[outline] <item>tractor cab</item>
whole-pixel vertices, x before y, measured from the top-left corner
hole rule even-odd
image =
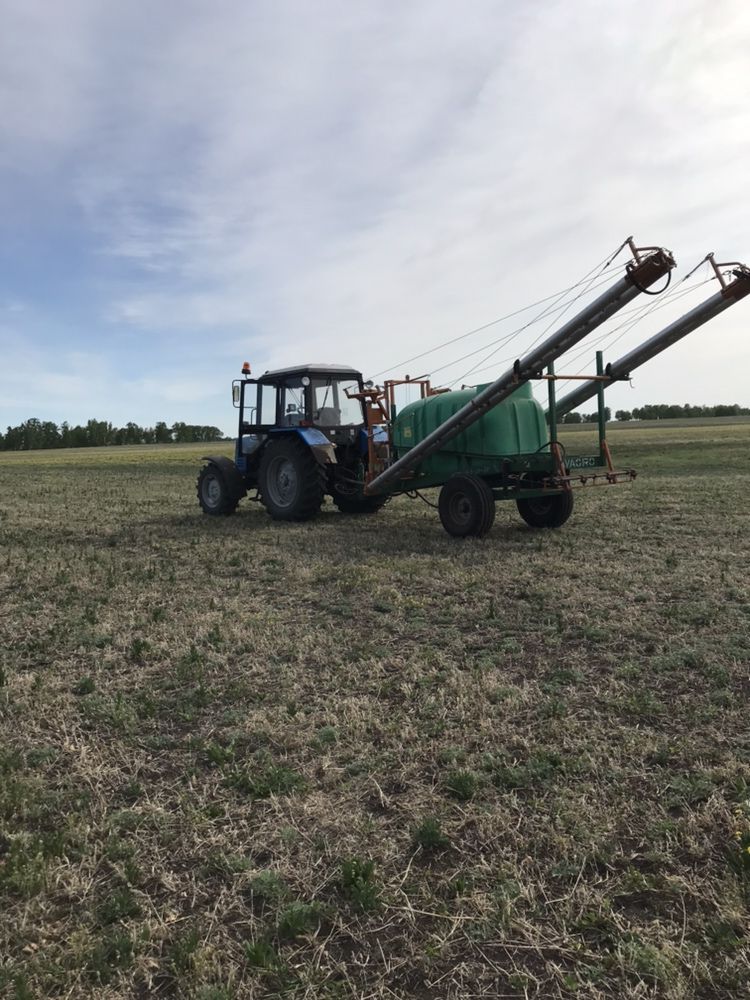
[[[258,379],[247,378],[234,384],[239,389],[240,434],[258,434],[302,428],[315,428],[335,445],[356,440],[359,430],[365,425],[365,416],[361,399],[351,398],[352,394],[362,392],[362,375],[354,369],[342,366],[322,365],[305,365],[263,373]]]
[[[266,372],[254,379],[247,363],[242,368],[243,378],[233,382],[233,403],[240,410],[234,460],[221,456],[207,456],[208,464],[200,472],[197,495],[206,514],[231,514],[242,497],[255,488],[258,498],[274,518],[281,520],[306,520],[319,510],[327,493],[339,509],[347,513],[372,513],[386,502],[387,496],[364,497],[364,488],[368,451],[362,375],[355,369],[343,366],[313,364]]]

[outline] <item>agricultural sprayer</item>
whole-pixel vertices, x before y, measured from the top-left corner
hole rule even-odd
[[[669,277],[676,263],[670,252],[658,247],[637,248],[631,238],[625,242],[632,255],[621,278],[492,382],[454,391],[433,387],[428,378],[386,380],[381,387],[364,382],[361,373],[349,367],[310,364],[269,372],[253,379],[248,362],[233,386],[233,402],[240,412],[234,459],[208,455],[198,478],[198,497],[205,514],[228,515],[251,490],[275,520],[307,520],[317,514],[327,493],[345,514],[372,514],[397,494],[417,495],[423,488],[440,487],[438,507],[443,528],[455,537],[484,536],[493,524],[496,500],[513,500],[526,524],[536,528],[562,526],[573,512],[573,488],[591,485],[613,485],[634,479],[635,470],[615,468],[605,435],[604,388],[614,381],[627,380],[633,370],[750,293],[750,271],[742,264],[718,264],[709,256],[720,290],[627,355],[605,366],[601,352],[596,353],[596,374],[577,377],[582,385],[557,401],[554,383],[573,376],[555,373],[555,361],[639,295]],[[558,440],[557,418],[596,395],[598,407],[598,453],[568,456]],[[407,384],[418,389],[420,398],[397,410],[397,387]],[[531,382],[544,379],[548,385],[548,412],[532,396]]]

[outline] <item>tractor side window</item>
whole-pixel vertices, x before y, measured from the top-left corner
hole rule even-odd
[[[288,378],[280,388],[280,417],[282,426],[298,426],[307,421],[306,412],[305,387],[300,376],[295,378]]]
[[[258,397],[259,411],[256,422],[265,426],[272,426],[276,425],[276,403],[277,389],[275,385],[264,384],[259,386],[259,393]]]

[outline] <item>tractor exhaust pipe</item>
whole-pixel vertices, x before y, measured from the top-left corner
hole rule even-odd
[[[658,247],[636,248],[631,239],[627,241],[635,258],[627,266],[626,274],[572,319],[523,358],[515,362],[514,366],[475,396],[468,403],[364,487],[364,494],[370,495],[382,492],[389,484],[412,475],[418,464],[479,419],[492,408],[508,397],[522,384],[528,381],[630,302],[640,293],[668,274],[676,264],[670,252]]]
[[[605,375],[612,381],[628,379],[634,370],[716,316],[750,293],[750,269],[741,264],[716,264],[711,253],[707,258],[712,265],[722,286],[719,291],[621,358],[606,366]],[[557,417],[574,410],[597,393],[598,381],[586,381],[556,402]],[[719,268],[735,265],[735,270],[731,272],[734,280],[728,283]]]

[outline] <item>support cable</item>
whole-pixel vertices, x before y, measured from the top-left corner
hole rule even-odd
[[[627,326],[627,329],[607,346],[611,346],[623,336],[648,314],[660,310],[714,279],[709,278],[690,286],[686,290],[679,287],[698,270],[702,264],[706,262],[705,258],[686,274],[668,293],[664,299],[657,302],[649,302],[641,304],[623,313],[628,319],[602,334],[592,341],[587,342],[585,348],[569,359],[569,363],[574,363],[590,351],[594,347],[611,337],[615,333]],[[492,366],[493,368],[511,362],[514,358],[508,358]],[[563,382],[568,380],[561,379],[558,381]]]
[[[443,343],[418,354],[378,372],[371,376],[373,380],[395,369],[399,369],[412,362],[485,330],[504,321],[545,303],[569,293],[588,280],[591,274],[598,271],[602,272],[608,268],[627,244],[626,239],[610,258],[605,258],[599,262],[576,283],[561,291],[555,293],[466,332]]]
[[[561,309],[539,335],[526,347],[524,354],[528,353],[549,331],[565,314],[576,301],[592,290],[592,285],[601,272],[593,274],[596,269],[591,269],[588,279],[583,279],[578,285],[586,282],[584,287],[572,298],[566,303],[561,304]],[[451,383],[451,387],[465,379],[478,370],[482,370],[482,365],[496,355],[503,344],[501,344],[462,376]],[[524,329],[541,319],[541,315],[529,322]],[[615,258],[619,251],[603,266],[607,267]]]
[[[514,329],[500,338],[473,350],[460,357],[431,370],[428,374],[432,377],[439,372],[452,367],[467,359],[482,353],[495,346],[502,346],[535,323],[559,311],[566,303],[549,305],[539,314],[527,323]],[[610,283],[611,279],[607,277],[593,285],[591,290]],[[567,293],[568,289],[562,293],[557,293],[556,298]]]
[[[646,317],[640,316],[633,319],[628,323],[620,325],[607,333],[607,337],[611,338],[612,334],[622,330],[620,334],[607,342],[600,350],[606,350],[612,347],[625,336]],[[654,309],[647,314],[650,315],[688,295],[704,285],[709,283],[713,279],[709,278],[685,289],[668,302],[662,303],[658,308]],[[607,338],[601,338],[588,346],[586,352],[580,352],[571,359],[569,363],[574,364],[589,351],[591,347],[601,342],[601,340]]]
[[[586,345],[585,350],[580,351],[567,360],[567,364],[574,364],[582,357],[590,352],[591,348],[597,347],[605,341],[609,342],[600,349],[605,350],[621,339],[627,333],[642,321],[649,315],[657,312],[683,297],[691,293],[706,282],[702,282],[681,291],[678,295],[672,292],[669,301],[662,302],[657,306],[649,302],[646,307],[641,306],[639,310],[633,310],[629,319],[607,331]],[[620,335],[611,340],[612,336],[620,330],[624,331]]]
[[[647,317],[672,304],[713,280],[713,276],[707,278],[680,290],[680,286],[697,271],[702,264],[707,262],[704,259],[682,278],[663,301],[642,306],[632,312],[637,313],[616,326],[592,342],[588,343],[585,349],[572,356],[568,363],[573,365],[594,347],[606,340],[607,342],[600,350],[609,349],[617,343],[637,325]],[[611,336],[621,331],[617,337]],[[577,375],[584,374],[580,370]],[[564,382],[569,380],[562,379],[559,381]]]

